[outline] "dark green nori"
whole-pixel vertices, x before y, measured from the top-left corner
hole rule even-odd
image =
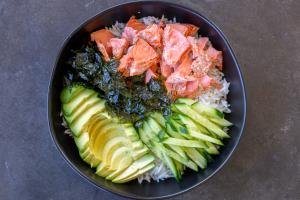
[[[111,114],[119,116],[126,121],[134,122],[136,126],[139,126],[139,121],[145,117],[149,113],[153,111],[160,111],[166,116],[170,115],[171,113],[170,105],[171,101],[161,81],[151,79],[148,84],[144,84],[145,77],[144,75],[125,78],[116,70],[119,64],[115,59],[108,62],[104,62],[95,44],[90,42],[88,44],[76,51],[72,51],[72,55],[67,63],[71,66],[71,70],[69,70],[65,76],[67,85],[76,82],[84,83],[87,87],[91,87],[99,92],[99,96],[107,101],[107,109]]]

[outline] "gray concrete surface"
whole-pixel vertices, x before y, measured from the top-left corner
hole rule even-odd
[[[300,0],[246,0],[242,1],[208,0],[199,1],[195,0],[177,0],[176,2],[184,4],[197,10],[215,22],[228,37],[236,53],[245,78],[248,100],[248,118],[245,134],[237,150],[226,166],[214,177],[202,186],[175,198],[188,200],[197,199],[229,199],[262,199],[300,199],[300,159],[299,155],[300,113]],[[66,199],[120,199],[119,197],[97,189],[78,176],[67,164],[59,154],[51,140],[48,130],[46,111],[47,88],[53,61],[64,38],[85,19],[110,6],[123,2],[119,0],[18,0],[0,0],[0,7],[0,196],[0,200],[35,199],[55,200]]]

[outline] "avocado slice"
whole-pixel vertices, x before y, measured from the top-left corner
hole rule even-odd
[[[134,150],[132,151],[132,155],[131,155],[135,161],[136,160],[137,160],[146,154],[149,153],[149,149],[146,147],[141,148],[143,149],[138,150]]]
[[[102,101],[90,107],[87,107],[84,111],[83,113],[73,120],[74,121],[70,124],[70,128],[73,134],[78,137],[82,132],[83,129],[85,125],[94,114],[99,113],[104,110],[105,106],[105,101]]]
[[[99,166],[99,165],[101,162],[101,160],[100,160],[94,156],[93,156],[90,162],[91,163],[89,163],[92,168]]]
[[[74,137],[74,140],[77,147],[79,151],[79,152],[83,152],[88,147],[89,141],[89,136],[88,132],[85,132],[78,137]]]
[[[104,119],[98,118],[94,125],[88,130],[89,132],[90,139],[89,146],[92,149],[90,150],[94,150],[94,146],[98,136],[102,129],[103,131],[103,127],[110,123],[109,119],[103,118]]]
[[[90,164],[90,162],[93,156],[92,153],[91,155],[89,151],[87,155],[87,156],[82,159],[87,163]]]
[[[89,151],[87,156],[83,158],[84,161],[89,164],[92,168],[97,167],[100,163],[101,161],[95,157],[92,153],[92,152]]]
[[[82,132],[82,128],[83,129],[85,125],[94,114],[99,113],[104,109],[105,105],[103,100],[102,102],[87,108],[82,114],[75,119],[73,121],[70,125],[70,128],[73,134],[78,137]]]
[[[119,148],[123,146],[127,146],[126,147],[130,146],[130,142],[127,137],[121,136],[117,136],[108,141],[105,145],[102,152],[103,160],[104,163],[108,163],[111,159],[114,152]]]
[[[131,143],[133,151],[134,150],[138,150],[143,148],[146,146],[139,140],[137,141],[135,141]]]
[[[67,116],[73,113],[76,108],[81,104],[83,104],[81,103],[92,95],[97,93],[92,90],[86,89],[83,90],[77,94],[73,96],[68,103],[64,103],[62,107],[63,112],[65,116]]]
[[[106,177],[107,180],[111,180],[118,176],[131,165],[133,161],[131,157],[129,156],[127,157],[125,157],[121,158],[120,163],[119,161],[119,166],[117,167],[118,169],[111,173],[107,176]]]
[[[140,158],[149,152],[149,151],[146,147],[142,146],[142,148],[133,150],[131,145],[128,142],[129,146],[123,146],[122,141],[120,142],[119,140],[125,139],[121,137],[116,137],[112,139],[105,145],[105,146],[103,150],[103,161],[97,170],[97,174],[103,176],[107,176],[111,174],[112,174],[112,178],[116,176],[123,170],[124,170],[124,166],[125,164],[127,168],[134,160],[136,160]],[[142,143],[138,141],[138,147],[140,147]],[[124,158],[128,158],[124,160],[121,159]],[[115,175],[112,173],[116,172],[116,174]],[[115,146],[111,146],[111,144],[113,145]],[[108,149],[110,150],[105,150]]]
[[[121,158],[126,157],[130,157],[130,150],[128,147],[124,147],[124,146],[115,150],[114,154],[113,154],[109,163],[105,163],[103,162],[102,161],[101,166],[100,165],[97,169],[97,174],[104,177],[110,174],[116,170],[118,169],[120,162]]]
[[[124,135],[123,134],[122,131],[118,125],[118,124],[112,122],[111,120],[107,119],[107,123],[102,126],[93,132],[94,137],[91,137],[91,148],[95,154],[98,158],[102,159],[103,151],[105,144],[110,140],[115,137]]]
[[[83,86],[79,85],[72,85],[68,87],[66,87],[64,88],[61,93],[60,98],[60,99],[63,104],[67,103],[75,96],[83,90],[86,89]]]
[[[138,141],[139,139],[138,133],[137,133],[135,129],[132,125],[133,124],[123,124],[124,130],[125,135],[132,141]]]
[[[89,107],[96,104],[101,102],[102,100],[101,101],[98,97],[97,99],[97,95],[96,93],[91,95],[90,96],[83,100],[81,104],[76,107],[70,115],[65,115],[65,118],[68,123],[71,124],[75,118],[76,118],[84,112],[85,109]]]
[[[102,177],[106,177],[107,176],[111,173],[115,171],[111,169],[107,166],[107,165],[102,162],[97,166],[96,173],[96,174]]]
[[[117,183],[119,183],[123,181],[121,180],[125,180],[129,177],[135,174],[138,170],[142,169],[153,162],[156,159],[150,154],[148,154],[142,157],[138,160],[134,161],[129,167],[118,176],[111,181]]]
[[[89,155],[90,151],[88,147],[84,150],[85,151],[79,152],[80,157],[83,159]]]
[[[154,167],[154,157],[149,153],[149,149],[142,143],[137,132],[131,123],[122,123],[120,119],[109,115],[105,110],[105,101],[98,97],[97,92],[96,92],[81,85],[72,85],[72,86],[64,88],[60,96],[62,104],[62,108],[63,114],[73,134],[75,143],[78,149],[81,158],[92,167],[97,167],[96,174],[105,177],[116,182],[126,182],[131,180]]]
[[[137,178],[139,176],[147,172],[148,171],[149,171],[155,167],[155,164],[154,163],[150,163],[150,164],[146,166],[141,169],[140,168],[137,172],[130,176],[124,179],[117,181],[114,182],[117,183],[123,183],[128,182],[132,180]]]

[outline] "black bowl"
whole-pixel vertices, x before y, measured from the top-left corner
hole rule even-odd
[[[229,158],[236,147],[242,134],[246,115],[246,104],[245,91],[242,76],[237,62],[233,52],[224,35],[213,23],[195,11],[173,3],[150,1],[141,2],[135,2],[127,3],[110,8],[102,12],[88,20],[81,25],[74,31],[70,35],[65,41],[57,57],[53,70],[49,88],[48,101],[48,116],[51,135],[57,147],[69,165],[83,177],[90,182],[99,188],[109,191],[122,196],[141,199],[147,199],[162,198],[180,194],[204,182],[218,171],[225,163]],[[179,183],[172,179],[168,179],[159,183],[153,182],[140,184],[136,181],[124,184],[115,184],[100,177],[95,174],[93,169],[83,162],[79,156],[72,138],[64,133],[64,129],[61,124],[63,119],[60,116],[61,106],[59,95],[62,89],[63,77],[66,70],[65,64],[67,55],[70,48],[75,48],[82,42],[82,38],[93,31],[113,24],[116,20],[120,22],[125,22],[133,15],[138,17],[149,16],[161,17],[163,15],[168,18],[172,19],[176,17],[177,21],[181,22],[190,23],[200,27],[200,34],[209,38],[216,49],[223,51],[224,59],[224,72],[227,80],[231,83],[230,88],[230,92],[228,96],[228,100],[231,105],[232,113],[226,116],[234,125],[230,130],[231,138],[226,142],[219,155],[215,157],[213,162],[209,164],[207,169],[198,173],[192,172],[187,172]]]

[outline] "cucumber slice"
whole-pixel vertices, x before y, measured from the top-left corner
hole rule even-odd
[[[217,155],[219,154],[219,152],[215,145],[209,142],[205,142],[205,144],[209,147],[205,149],[206,152],[210,154]]]
[[[169,136],[180,139],[184,139],[186,137],[184,137],[179,133],[176,131],[175,132],[173,128],[172,130],[170,123],[167,123],[166,128],[166,130],[169,135]]]
[[[143,125],[140,129],[139,127],[139,133],[140,137],[145,144],[154,154],[156,156],[171,170],[173,174],[177,181],[179,181],[181,178],[181,174],[179,174],[173,161],[162,149],[163,149],[163,145],[161,143],[157,143],[152,139],[153,135],[151,132],[152,131],[145,121]]]
[[[209,130],[218,135],[222,138],[227,138],[230,136],[219,127],[200,114],[194,110],[189,106],[185,104],[174,104],[177,109],[183,114],[187,115],[197,123],[205,127]]]
[[[166,147],[172,150],[177,153],[184,158],[188,159],[187,158],[187,157],[185,153],[180,146],[173,145],[167,144]]]
[[[166,166],[170,169],[174,176],[177,181],[180,181],[182,177],[177,168],[175,162],[175,160],[172,160],[165,152],[161,155],[163,155],[163,158],[161,159]]]
[[[179,146],[186,147],[202,148],[206,148],[206,146],[203,142],[195,140],[188,140],[173,138],[168,138],[162,141],[164,142],[162,143],[166,144]]]
[[[212,162],[213,160],[212,156],[204,150],[202,149],[196,149],[202,156],[206,158],[207,162]]]
[[[191,158],[201,169],[205,169],[207,166],[207,161],[204,156],[201,155],[196,149],[192,148],[184,148],[184,150],[190,159]]]
[[[198,127],[196,123],[194,122],[193,121],[193,120],[188,117],[181,114],[179,114],[177,115],[181,122],[184,124],[188,127],[194,128],[197,129]]]
[[[189,98],[179,98],[174,102],[177,103],[183,103],[189,105],[191,105],[197,102],[197,101],[194,100]]]
[[[198,171],[198,168],[196,164],[192,161],[188,159],[186,159],[182,157],[176,153],[171,150],[168,149],[162,146],[162,151],[164,151],[167,155],[175,160],[178,160],[176,161],[180,162],[190,168],[194,170],[194,171]]]
[[[178,175],[179,174],[181,180],[181,177],[183,173],[185,168],[184,165],[176,160],[173,160],[174,163],[177,170]]]
[[[218,139],[211,137],[200,132],[196,130],[190,129],[189,130],[190,135],[201,140],[210,142],[215,144],[222,145],[223,145],[222,141]]]
[[[227,127],[232,125],[232,123],[227,120],[223,118],[210,118],[209,120],[222,127]]]
[[[162,114],[157,112],[155,112],[151,114],[150,117],[152,117],[155,121],[156,119],[156,122],[160,124],[161,127],[165,127],[166,121]]]
[[[224,118],[224,114],[220,111],[216,109],[209,106],[207,106],[200,102],[197,102],[192,105],[192,108],[199,113],[207,116],[213,118]]]
[[[145,139],[145,135],[147,139],[154,142],[159,142],[159,139],[156,134],[147,122],[146,120],[143,124],[144,132],[144,134],[143,135]]]
[[[154,132],[157,133],[161,130],[161,127],[154,119],[150,117],[151,118],[149,118],[146,120],[149,125]]]
[[[171,119],[169,120],[170,124],[169,122],[171,128],[173,129],[171,130],[175,130],[178,134],[187,139],[192,139],[192,137],[188,135],[188,131],[186,127],[182,125],[177,121],[173,119]]]
[[[218,137],[214,134],[211,134],[207,129],[199,124],[195,123],[192,119],[186,116],[180,114],[179,116],[178,114],[178,116],[182,122],[183,123],[189,128],[187,129],[192,129],[197,130],[202,133],[207,135],[211,135],[215,137]]]

